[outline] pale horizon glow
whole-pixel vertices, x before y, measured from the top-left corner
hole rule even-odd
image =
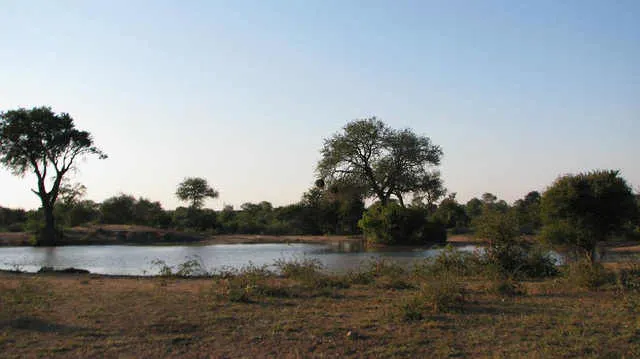
[[[617,169],[637,191],[640,181],[640,140],[640,3],[636,1],[466,1],[150,1],[38,1],[0,0],[0,112],[20,107],[51,106],[55,112],[69,112],[79,129],[91,131],[97,145],[110,156],[105,161],[92,158],[80,162],[70,181],[83,183],[88,189],[87,198],[99,202],[120,192],[161,202],[166,210],[182,205],[175,196],[176,186],[186,177],[204,177],[221,195],[205,205],[216,210],[229,203],[237,208],[244,202],[268,201],[277,206],[294,203],[313,185],[322,142],[353,119],[377,116],[392,127],[413,129],[444,148],[441,170],[446,187],[463,203],[488,191],[510,203],[533,190],[543,191],[558,175],[598,169]],[[0,206],[31,209],[40,207],[39,199],[29,190],[35,186],[34,176],[17,177],[0,167]]]

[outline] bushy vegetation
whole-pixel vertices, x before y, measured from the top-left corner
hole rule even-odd
[[[408,321],[423,320],[426,315],[439,313],[458,312],[463,311],[467,300],[464,287],[459,277],[450,273],[441,273],[420,284],[416,293],[399,304],[400,313],[403,319]]]
[[[371,243],[380,244],[404,244],[409,245],[413,244],[444,243],[446,240],[446,230],[442,224],[427,217],[427,213],[422,208],[408,207],[403,207],[397,203],[392,201],[385,205],[379,202],[369,207],[358,224],[362,229],[366,239]]]
[[[0,207],[0,232],[4,231],[11,232],[21,232],[24,230],[24,226],[28,219],[28,215],[26,211],[21,209],[12,209],[8,208]]]
[[[459,276],[475,276],[483,274],[483,264],[482,256],[479,252],[473,253],[460,251],[448,244],[436,257],[426,259],[414,266],[414,274],[419,277],[428,278],[447,273]]]
[[[587,257],[583,258],[571,263],[564,268],[565,272],[565,276],[569,283],[579,288],[593,290],[598,288],[613,281],[615,275],[605,270],[601,263],[594,263]]]
[[[490,267],[494,269],[496,273],[504,277],[517,277],[521,276],[532,277],[545,277],[557,274],[556,265],[548,250],[528,242],[522,238],[516,214],[511,211],[504,213],[494,210],[488,210],[475,219],[476,235],[487,240],[484,259]]]
[[[595,250],[598,243],[607,240],[612,234],[621,232],[626,224],[638,220],[638,203],[630,187],[624,179],[620,177],[618,171],[593,171],[574,175],[566,175],[559,178],[551,185],[543,195],[541,205],[543,218],[545,226],[542,232],[542,237],[553,244],[568,245],[581,250],[595,261]]]

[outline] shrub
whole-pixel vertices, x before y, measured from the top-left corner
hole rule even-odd
[[[448,244],[436,257],[426,259],[421,263],[414,265],[414,274],[420,277],[437,275],[447,273],[449,273],[460,276],[464,276],[478,274],[481,270],[481,259],[478,254],[460,251]]]
[[[197,256],[195,256],[190,259],[178,265],[175,275],[180,277],[199,276],[205,276],[209,274],[204,265],[201,258]]]
[[[411,289],[415,287],[406,277],[394,276],[392,277],[383,277],[379,278],[376,282],[376,286],[383,289],[393,289],[398,290]]]
[[[354,284],[367,285],[373,283],[375,280],[374,276],[370,272],[364,271],[349,271],[345,276],[349,282],[349,283]]]
[[[626,264],[625,268],[620,269],[616,276],[616,283],[619,289],[626,291],[640,291],[640,262],[638,261],[640,258],[636,258],[636,261],[631,261]]]
[[[321,262],[315,258],[303,257],[305,258],[289,260],[279,259],[275,261],[274,265],[279,273],[283,276],[288,278],[304,280],[319,275],[324,268]]]
[[[157,259],[155,259],[151,261],[151,265],[158,268],[158,273],[159,275],[165,277],[174,275],[173,274],[173,270],[171,266],[167,265],[167,263],[163,260]]]
[[[504,296],[511,297],[525,294],[525,288],[518,282],[512,279],[499,279],[491,282],[491,284],[488,291],[496,295],[500,296]]]
[[[246,303],[251,302],[251,297],[253,293],[254,287],[248,278],[241,276],[237,276],[225,279],[224,279],[218,283],[217,290],[218,288],[218,297],[225,298],[233,302],[241,302]]]
[[[424,302],[420,296],[416,295],[407,300],[403,301],[400,305],[400,315],[403,320],[408,321],[418,321],[424,319],[423,310],[424,312]]]
[[[361,270],[357,276],[356,280],[360,280],[364,284],[369,284],[376,281],[376,286],[386,289],[404,289],[413,288],[413,285],[409,281],[407,270],[403,267],[394,261],[382,258],[372,258],[362,264]],[[351,274],[352,278],[352,282],[354,274]]]
[[[427,218],[427,214],[424,209],[410,207],[406,208],[401,206],[395,202],[391,202],[386,205],[379,203],[374,204],[364,213],[362,218],[358,223],[359,227],[362,229],[366,239],[371,243],[380,244],[411,244],[442,243],[446,242],[446,230],[443,224]]]
[[[277,260],[274,265],[279,273],[286,278],[293,279],[301,282],[301,286],[305,288],[310,295],[325,295],[336,296],[331,290],[341,288],[347,288],[350,286],[349,279],[344,276],[341,277],[333,276],[323,273],[324,267],[318,259],[312,258],[301,258],[303,259],[285,260]]]
[[[403,315],[406,319],[417,318],[422,318],[417,313],[423,313],[425,312],[438,313],[462,311],[466,302],[464,289],[456,275],[447,274],[435,277],[430,281],[422,284],[417,294],[411,298],[408,302],[403,303],[401,308]]]
[[[196,256],[186,258],[189,258],[184,262],[179,264],[174,268],[168,265],[164,260],[156,259],[151,261],[151,265],[158,268],[158,274],[163,277],[177,276],[178,277],[206,276],[211,274],[206,269],[200,257]]]
[[[556,261],[548,250],[541,246],[532,246],[526,252],[526,258],[521,270],[523,275],[530,278],[543,278],[555,276],[559,273],[559,271],[556,265]]]
[[[476,235],[489,241],[485,254],[485,259],[487,263],[493,270],[504,277],[529,277],[538,278],[556,275],[555,261],[551,256],[548,250],[539,246],[531,246],[521,238],[517,218],[514,212],[503,213],[496,211],[487,211],[474,221],[477,230]]]
[[[372,258],[363,263],[364,272],[375,278],[376,277],[390,276],[392,277],[397,276],[401,276],[406,274],[406,270],[401,266],[395,262],[384,258]]]
[[[566,275],[568,282],[577,287],[591,290],[596,289],[612,281],[612,277],[600,263],[594,263],[588,258],[584,258],[569,264],[566,268]]]

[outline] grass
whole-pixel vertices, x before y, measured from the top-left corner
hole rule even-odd
[[[248,266],[240,270],[228,270],[203,279],[172,276],[149,278],[108,277],[78,274],[39,274],[0,273],[0,353],[7,358],[38,357],[372,357],[508,357],[516,358],[589,357],[631,358],[640,356],[640,292],[637,287],[637,265],[622,269],[616,274],[607,271],[610,281],[594,288],[576,285],[570,276],[514,282],[461,273],[456,264],[448,270],[425,269],[417,275],[389,262],[369,262],[361,272],[330,276],[319,269],[318,263],[300,260],[293,262],[281,262],[274,272],[263,266]],[[398,279],[409,285],[385,285]]]

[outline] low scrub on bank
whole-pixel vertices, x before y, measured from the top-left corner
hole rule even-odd
[[[443,273],[436,276],[432,277],[430,281],[425,281],[420,284],[416,293],[402,302],[399,307],[400,314],[403,319],[409,321],[420,320],[424,319],[426,315],[431,314],[455,312],[459,312],[463,311],[467,299],[465,295],[465,289],[459,277],[450,273]]]
[[[575,287],[564,266],[561,277],[531,280],[497,279],[467,271],[465,261],[452,260],[451,253],[433,261],[434,268],[417,273],[390,262],[378,260],[365,263],[360,271],[336,275],[318,269],[317,263],[301,260],[291,263],[281,262],[282,272],[274,266],[249,265],[243,268],[219,271],[209,276],[185,280],[174,275],[157,278],[118,278],[81,274],[38,274],[0,273],[0,324],[0,353],[9,358],[44,356],[51,357],[133,356],[184,357],[207,355],[218,357],[316,356],[356,357],[484,357],[517,355],[524,357],[638,357],[640,351],[638,311],[640,299],[637,283],[638,266],[624,266],[615,271],[604,270],[609,281],[599,287]],[[380,284],[392,278],[401,278],[413,286],[402,290]],[[583,263],[570,269],[589,268]]]

